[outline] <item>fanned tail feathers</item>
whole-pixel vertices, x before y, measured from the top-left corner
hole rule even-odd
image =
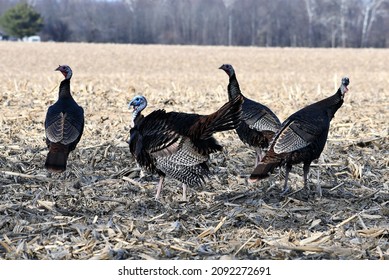
[[[243,97],[240,95],[226,103],[218,110],[214,113],[206,116],[201,117],[198,122],[197,122],[191,127],[190,132],[191,135],[198,136],[194,138],[207,139],[211,137],[213,133],[218,132],[234,129],[240,124],[242,103],[243,103]]]

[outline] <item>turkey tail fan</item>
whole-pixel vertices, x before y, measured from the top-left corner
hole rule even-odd
[[[241,114],[241,109],[243,101],[243,96],[238,96],[226,103],[218,110],[212,114],[206,116],[202,116],[190,129],[189,134],[194,138],[206,140],[205,139],[211,138],[213,133],[218,132],[234,129],[240,124]]]
[[[53,142],[50,146],[45,163],[45,168],[53,172],[62,172],[66,170],[67,161],[69,152],[68,147],[62,144],[54,143]]]

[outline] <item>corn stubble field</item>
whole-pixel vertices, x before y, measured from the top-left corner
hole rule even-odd
[[[0,42],[0,259],[389,259],[389,187],[388,182],[389,50],[373,49],[278,49],[227,47],[160,46],[97,44]],[[211,177],[202,189],[188,189],[188,202],[182,202],[182,190],[179,182],[167,178],[160,202],[154,199],[158,177],[147,173],[140,179],[140,170],[129,152],[128,143],[131,115],[126,103],[136,94],[141,93],[150,101],[145,114],[159,108],[170,110],[207,114],[214,111],[227,101],[227,75],[217,67],[227,62],[234,66],[243,93],[248,97],[267,105],[283,120],[297,110],[334,93],[343,75],[350,76],[350,86],[343,105],[333,119],[327,144],[319,161],[311,167],[310,184],[316,186],[318,171],[323,192],[322,198],[305,200],[296,195],[280,197],[285,172],[276,171],[270,179],[251,184],[246,181],[254,166],[254,152],[241,142],[234,131],[215,134],[216,138],[225,146],[224,152],[212,155],[210,162]],[[64,174],[49,174],[43,167],[47,151],[44,139],[44,119],[48,106],[57,100],[59,83],[64,77],[54,70],[59,64],[69,64],[73,70],[71,85],[74,98],[84,108],[86,121],[84,134],[75,151],[69,156],[68,169]],[[302,170],[300,165],[293,168],[288,182],[294,191],[303,187]]]

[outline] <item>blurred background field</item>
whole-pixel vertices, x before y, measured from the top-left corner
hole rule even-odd
[[[389,259],[388,226],[389,208],[388,161],[389,77],[389,51],[382,49],[328,49],[137,45],[67,43],[42,43],[0,42],[0,259],[7,259],[221,259],[366,259]],[[147,173],[145,178],[139,179],[139,169],[130,154],[126,141],[129,136],[131,114],[126,105],[135,94],[144,94],[150,103],[144,114],[160,108],[171,110],[207,114],[214,111],[227,101],[228,76],[217,67],[228,62],[234,66],[242,90],[245,95],[270,107],[282,121],[298,109],[333,94],[339,86],[341,77],[347,75],[350,79],[349,92],[331,124],[329,139],[318,163],[311,168],[311,184],[315,184],[319,168],[323,195],[322,199],[305,201],[293,196],[285,199],[279,196],[283,181],[283,172],[276,171],[272,179],[249,185],[246,178],[253,168],[254,152],[241,143],[233,131],[215,135],[226,150],[210,158],[212,177],[203,189],[189,191],[189,202],[180,202],[182,191],[178,182],[168,178],[160,201],[154,201],[157,177]],[[72,87],[73,96],[84,109],[86,121],[84,134],[76,150],[71,154],[67,172],[61,175],[51,175],[43,167],[47,151],[44,140],[44,119],[48,106],[57,100],[61,75],[54,70],[60,64],[69,64],[73,70]],[[302,171],[299,165],[292,170],[290,186],[296,190],[302,187]]]

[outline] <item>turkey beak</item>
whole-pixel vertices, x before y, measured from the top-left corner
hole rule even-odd
[[[224,63],[223,65],[218,68],[218,69],[222,69],[223,70]]]
[[[128,109],[131,109],[132,105],[133,106],[135,110],[135,107],[134,100],[131,100],[128,105]]]
[[[60,69],[61,65],[60,65],[53,71],[60,71]]]

